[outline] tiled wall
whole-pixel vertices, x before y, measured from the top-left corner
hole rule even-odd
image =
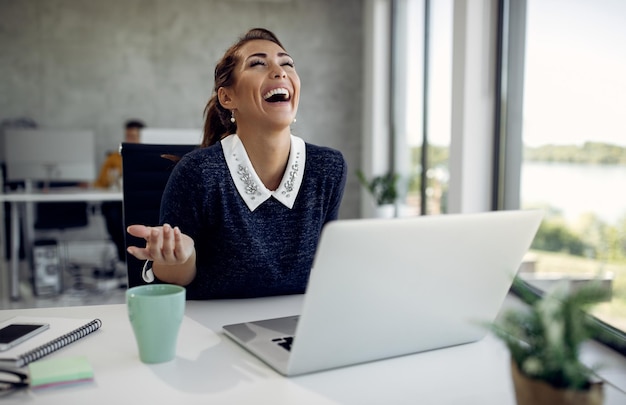
[[[349,179],[341,214],[343,218],[359,216],[359,188],[354,173],[360,163],[363,5],[361,0],[80,0],[0,0],[0,120],[28,117],[45,127],[94,129],[97,136],[95,161],[99,165],[107,151],[115,148],[122,139],[122,125],[127,118],[141,118],[151,127],[180,128],[201,128],[203,108],[211,92],[214,65],[227,47],[250,27],[259,26],[268,28],[276,33],[294,59],[303,85],[297,124],[293,125],[293,132],[310,142],[335,147],[343,152],[349,164]]]

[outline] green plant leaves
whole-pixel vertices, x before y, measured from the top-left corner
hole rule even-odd
[[[599,281],[584,284],[576,288],[572,288],[570,283],[564,281],[556,286],[540,299],[534,298],[530,307],[519,310],[510,310],[504,313],[499,322],[490,325],[492,332],[506,344],[514,360],[521,371],[530,377],[542,380],[557,388],[584,389],[588,387],[592,371],[579,361],[580,345],[591,336],[595,324],[586,312],[589,306],[605,301],[611,295],[610,291],[603,287]],[[514,284],[522,296],[532,296],[530,289],[517,277]]]
[[[368,180],[360,169],[356,173],[360,182],[370,193],[375,199],[377,205],[394,204],[398,196],[397,187],[397,182],[400,175],[390,172],[383,175],[376,176],[369,180]]]

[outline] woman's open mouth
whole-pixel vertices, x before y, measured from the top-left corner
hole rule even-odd
[[[284,88],[276,88],[269,91],[263,95],[263,99],[268,102],[272,103],[281,102],[285,102],[290,101],[291,97],[288,89]]]

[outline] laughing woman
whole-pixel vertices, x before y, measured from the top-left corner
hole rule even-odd
[[[291,134],[290,126],[295,120],[300,94],[300,81],[292,58],[272,32],[257,28],[249,31],[236,43],[228,49],[216,66],[214,92],[205,109],[203,147],[188,154],[179,161],[171,175],[162,198],[160,227],[130,225],[128,233],[146,240],[146,247],[130,246],[127,251],[139,259],[151,261],[154,276],[160,281],[186,286],[188,299],[237,298],[304,293],[322,227],[328,222],[337,218],[346,180],[346,162],[339,151],[310,144]]]

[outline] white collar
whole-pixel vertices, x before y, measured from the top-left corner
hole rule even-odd
[[[292,208],[299,191],[302,181],[302,175],[304,171],[306,150],[305,143],[301,138],[291,135],[291,141],[290,152],[287,167],[279,186],[275,191],[268,190],[261,181],[254,169],[250,161],[244,146],[240,139],[235,133],[221,140],[224,156],[231,176],[240,195],[250,210],[253,211],[264,202],[272,196],[288,208]]]

